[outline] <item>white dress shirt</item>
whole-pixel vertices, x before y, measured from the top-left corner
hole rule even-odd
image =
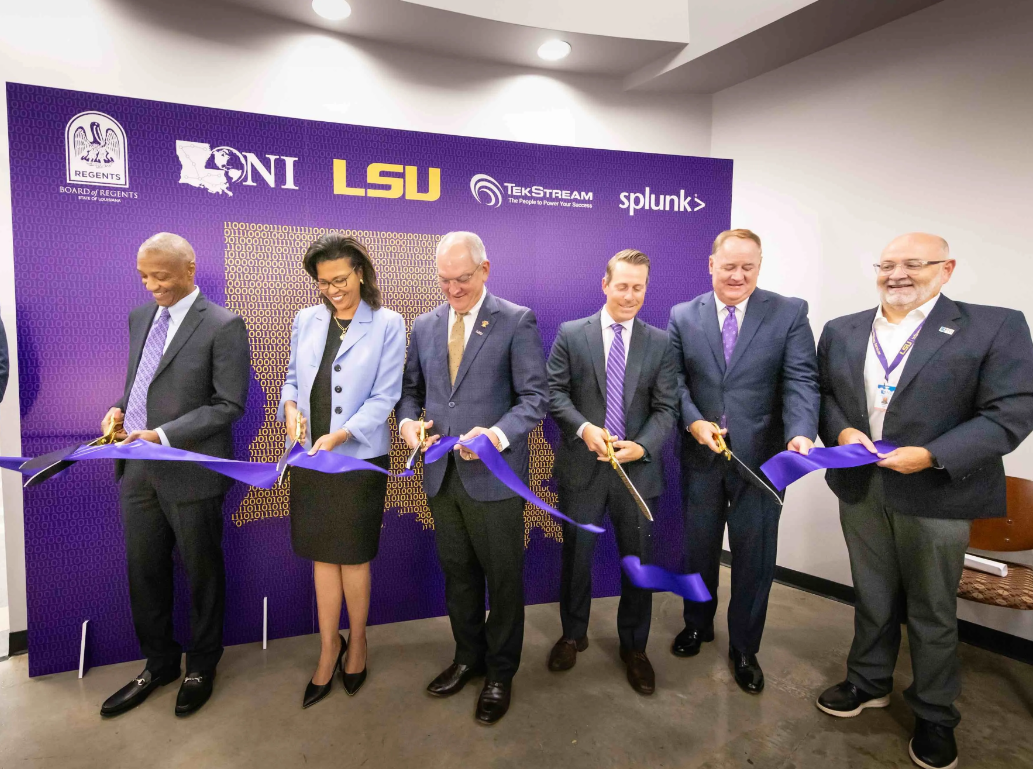
[[[615,322],[604,306],[600,314],[600,322],[602,329],[602,335],[604,351],[604,369],[609,359],[610,351],[616,334],[612,328]],[[634,324],[634,318],[619,324],[623,327],[622,338],[626,363]],[[585,421],[578,429],[576,434],[579,438],[583,438],[583,432],[586,426],[591,423]]]
[[[178,329],[200,292],[196,286],[192,292],[168,308],[170,317],[169,324],[163,349],[163,353],[167,351]],[[171,446],[163,429],[159,427],[155,429],[163,446]],[[159,309],[152,322],[152,327],[161,315],[161,309]]]
[[[483,288],[480,298],[464,316],[464,351],[475,330],[476,321],[486,297],[487,292]],[[489,428],[498,438],[500,452],[506,450],[510,444],[504,432],[495,425]],[[450,304],[448,314],[448,335],[445,341],[447,350],[448,341],[451,337],[452,330],[458,317],[456,312]],[[399,424],[399,431],[408,422],[413,420],[404,418]]]
[[[728,306],[719,299],[718,299],[715,292],[714,297],[718,312],[718,325],[719,331],[723,331],[723,325],[729,313]],[[743,320],[749,299],[749,296],[736,305],[732,305],[736,308],[735,319],[737,326],[737,330],[741,330]]]
[[[883,428],[887,408],[909,358],[910,349],[888,378],[869,337],[864,369],[864,382],[869,420],[870,433],[873,440],[882,440]],[[892,324],[885,317],[881,304],[876,313],[873,327],[888,363],[892,363],[906,341],[931,312],[939,297],[938,293],[933,299],[908,313],[899,324]]]

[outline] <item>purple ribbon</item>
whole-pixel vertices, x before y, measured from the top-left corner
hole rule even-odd
[[[80,461],[90,459],[134,459],[158,461],[178,461],[193,462],[215,472],[256,487],[272,489],[280,479],[276,463],[251,462],[219,458],[140,440],[127,444],[113,444],[92,447],[81,446],[65,455],[68,461]],[[458,444],[469,447],[499,480],[522,498],[541,508],[554,517],[593,533],[602,533],[605,529],[593,524],[581,524],[562,514],[531,491],[512,470],[487,436],[479,435],[467,441],[461,441],[455,437],[444,437],[427,449],[424,460],[427,464],[438,461]],[[327,473],[339,473],[360,470],[369,470],[391,475],[388,471],[364,460],[328,451],[320,451],[310,456],[302,446],[296,445],[289,455],[286,464]],[[0,458],[0,466],[32,475],[35,469],[21,469],[31,461],[22,458]],[[407,469],[395,477],[408,477],[413,475],[413,470]]]
[[[687,600],[695,602],[709,602],[712,597],[699,573],[685,574],[676,574],[655,565],[642,564],[639,556],[626,556],[621,559],[621,565],[632,584],[641,589],[672,592]]]
[[[604,531],[602,527],[592,524],[584,524],[576,522],[548,504],[527,487],[511,468],[498,451],[488,436],[482,434],[461,442],[458,437],[450,436],[441,438],[427,449],[424,459],[425,463],[432,463],[444,457],[457,445],[466,447],[473,451],[490,471],[508,488],[527,501],[539,507],[554,517],[590,532],[598,534]]]
[[[766,462],[760,467],[775,488],[781,491],[792,483],[813,471],[821,469],[840,469],[858,467],[875,463],[880,461],[880,457],[872,453],[859,443],[825,448],[812,448],[806,456],[794,451],[783,451]],[[879,453],[886,454],[898,448],[884,441],[875,441],[874,445]]]

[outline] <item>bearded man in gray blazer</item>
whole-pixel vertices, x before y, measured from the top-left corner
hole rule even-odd
[[[492,295],[484,286],[491,270],[482,240],[472,232],[452,232],[438,243],[436,261],[439,282],[447,301],[414,321],[405,365],[402,397],[395,410],[402,436],[412,450],[421,445],[420,416],[429,433],[424,450],[443,436],[475,437],[486,434],[515,473],[527,484],[529,467],[528,435],[545,416],[548,395],[543,348],[533,311]],[[512,679],[520,663],[524,621],[523,565],[524,561],[524,500],[496,478],[473,452],[463,446],[443,460],[425,466],[423,484],[434,519],[438,556],[446,578],[446,602],[456,644],[454,662],[427,686],[430,695],[444,697],[457,693],[472,677],[487,675],[474,716],[481,724],[494,724],[506,714],[511,700]],[[485,620],[485,583],[491,603],[490,616]]]

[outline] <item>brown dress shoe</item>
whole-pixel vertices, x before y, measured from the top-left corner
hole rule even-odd
[[[551,650],[548,661],[548,670],[556,672],[569,670],[575,666],[577,653],[587,650],[589,644],[586,636],[573,641],[562,636]]]
[[[620,657],[627,667],[627,679],[634,690],[643,695],[652,695],[655,690],[655,673],[645,652],[634,651],[621,647],[620,652]]]

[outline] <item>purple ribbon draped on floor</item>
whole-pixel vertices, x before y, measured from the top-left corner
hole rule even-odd
[[[781,490],[811,472],[821,469],[840,469],[858,467],[878,462],[881,458],[872,453],[861,444],[850,444],[826,448],[812,448],[807,456],[791,451],[782,451],[759,467],[776,489]],[[898,447],[884,441],[875,441],[874,445],[879,453],[889,453]]]
[[[684,599],[696,602],[709,602],[712,597],[699,573],[685,574],[675,574],[655,565],[643,564],[638,556],[625,556],[621,561],[621,565],[632,584],[639,588],[657,591],[668,591],[676,594]]]

